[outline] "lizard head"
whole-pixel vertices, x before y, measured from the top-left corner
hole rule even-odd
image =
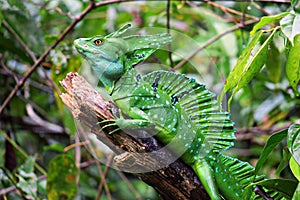
[[[94,36],[90,38],[79,38],[74,41],[74,45],[77,50],[88,62],[92,68],[94,72],[108,91],[111,92],[113,88],[115,81],[125,72],[125,68],[124,68],[122,56],[128,51],[128,45],[123,38],[119,37],[130,25],[126,25],[117,31],[110,34],[106,36]]]
[[[123,39],[121,38],[108,38],[101,36],[93,36],[95,37],[87,38],[81,38],[77,39],[74,41],[74,45],[77,50],[89,63],[94,65],[97,62],[101,62],[97,64],[102,64],[101,60],[104,60],[110,62],[114,62],[118,60],[121,54],[125,52]]]
[[[114,62],[118,60],[119,60],[120,55],[125,53],[126,50],[128,50],[127,43],[119,36],[123,33],[130,27],[130,24],[127,24],[115,32],[112,33],[106,36],[96,36],[89,38],[81,38],[77,39],[74,41],[74,45],[78,52],[93,66],[95,63],[99,64],[103,64],[103,60],[110,62]]]
[[[171,42],[172,38],[170,35],[166,34],[147,35],[143,36],[139,35],[122,36],[122,34],[130,27],[129,23],[118,30],[106,36],[96,36],[89,38],[79,38],[74,41],[74,45],[77,50],[89,63],[93,70],[99,78],[102,83],[108,91],[108,93],[112,91],[114,84],[120,77],[134,66],[140,62],[144,61],[148,57],[155,51],[163,45]]]

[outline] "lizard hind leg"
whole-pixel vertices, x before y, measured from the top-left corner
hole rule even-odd
[[[221,198],[219,194],[217,184],[216,186],[215,178],[213,174],[213,172],[210,166],[205,159],[199,159],[193,164],[193,168],[204,187],[207,192],[212,200],[221,200]]]

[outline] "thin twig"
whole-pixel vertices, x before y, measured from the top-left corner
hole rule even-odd
[[[110,156],[109,154],[108,161],[108,162],[104,170],[103,174],[101,174],[101,181],[99,186],[98,189],[97,195],[95,199],[98,200],[100,200],[103,189],[103,188],[106,184],[106,178],[108,174],[109,169],[110,169],[109,165],[112,163],[114,155],[113,157],[113,154],[111,154]],[[110,193],[108,193],[106,194],[110,196],[106,196],[109,198],[107,199],[112,199],[112,196],[111,198]]]
[[[68,26],[58,38],[39,58],[34,64],[25,74],[23,77],[14,88],[9,95],[4,101],[0,108],[0,114],[2,113],[4,109],[10,101],[15,95],[19,89],[23,86],[25,82],[48,55],[52,49],[54,49],[77,24],[92,10],[97,7],[100,7],[105,5],[130,1],[128,0],[110,0],[102,2],[96,3],[92,1],[90,3],[86,9],[78,16],[74,19],[72,23]]]
[[[277,3],[290,3],[290,0],[256,0],[256,2],[264,2]]]
[[[7,73],[13,77],[16,83],[18,83],[19,80],[16,74],[7,67],[4,63],[3,58],[3,54],[0,54],[0,63],[2,67]]]
[[[251,1],[251,4],[258,9],[268,15],[272,15],[272,14],[262,7],[255,2],[253,1]]]
[[[45,68],[43,66],[42,68],[42,72],[43,72],[45,77],[48,82],[46,82],[47,85],[48,83],[50,87],[60,95],[61,93],[60,89],[59,88],[55,82],[50,78]]]
[[[121,178],[126,184],[127,186],[132,192],[135,196],[136,199],[139,200],[143,200],[142,196],[139,194],[132,184],[124,174],[123,172],[117,170],[117,172]]]
[[[223,12],[227,14],[231,13],[233,13],[229,15],[233,16],[231,15],[233,14],[241,16],[245,15],[245,17],[255,20],[259,19],[258,18],[254,16],[246,14],[245,14],[242,12],[240,12],[236,10],[229,8],[226,7],[219,4],[215,2],[209,1],[207,1],[207,3],[213,6],[218,8],[223,11]]]
[[[11,32],[18,42],[30,57],[34,63],[35,62],[37,61],[37,60],[34,54],[29,48],[23,41],[20,37],[14,30],[7,22],[4,18],[2,21],[2,22],[5,27]]]
[[[170,34],[170,6],[171,0],[167,0],[167,4],[166,11],[167,19],[166,23],[167,33]],[[173,63],[172,56],[172,52],[171,43],[169,43],[168,46],[168,55],[170,63],[170,67],[173,68],[174,64]]]
[[[99,193],[101,196],[103,186],[106,193],[108,199],[110,200],[112,199],[108,186],[106,182],[106,176],[101,167],[100,161],[96,159],[95,162],[98,170],[101,177],[101,191],[100,193],[99,191],[100,186],[99,185],[97,197]],[[81,124],[78,124],[77,129],[78,127],[78,133],[82,135],[86,141],[85,142],[86,145],[89,150],[91,151],[92,155],[96,155],[95,149],[94,148],[89,141],[87,137],[86,139],[86,134],[83,133],[85,132]]]
[[[258,22],[258,19],[254,19],[256,20],[251,20],[247,21],[242,24],[237,24],[229,29],[213,37],[208,40],[202,45],[194,51],[191,55],[184,59],[173,68],[172,67],[172,71],[174,71],[178,69],[188,62],[189,60],[202,50],[219,39],[227,34],[236,30],[243,27],[243,26],[248,25],[253,23]]]

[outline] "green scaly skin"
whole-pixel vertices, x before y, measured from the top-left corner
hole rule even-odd
[[[78,51],[88,62],[122,113],[130,117],[130,119],[119,118],[115,120],[115,124],[121,129],[141,129],[154,128],[157,132],[156,137],[165,144],[171,144],[170,148],[179,155],[188,164],[192,166],[211,198],[217,200],[225,198],[230,200],[241,199],[248,199],[251,194],[247,193],[245,187],[253,182],[253,167],[248,164],[221,154],[220,152],[230,148],[235,140],[233,123],[230,119],[229,113],[219,110],[214,94],[206,89],[205,85],[199,84],[194,80],[182,75],[164,71],[156,71],[143,76],[139,75],[133,67],[146,59],[161,46],[171,42],[172,38],[169,34],[161,34],[141,36],[131,35],[133,36],[122,37],[122,33],[126,31],[130,25],[126,25],[119,30],[106,36],[95,36],[91,38],[81,38],[74,41],[74,45]]]

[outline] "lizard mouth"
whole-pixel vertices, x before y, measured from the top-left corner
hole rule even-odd
[[[86,44],[82,44],[82,40],[80,39],[76,39],[73,43],[76,49],[79,53],[83,54],[87,52],[88,52],[88,45]]]

